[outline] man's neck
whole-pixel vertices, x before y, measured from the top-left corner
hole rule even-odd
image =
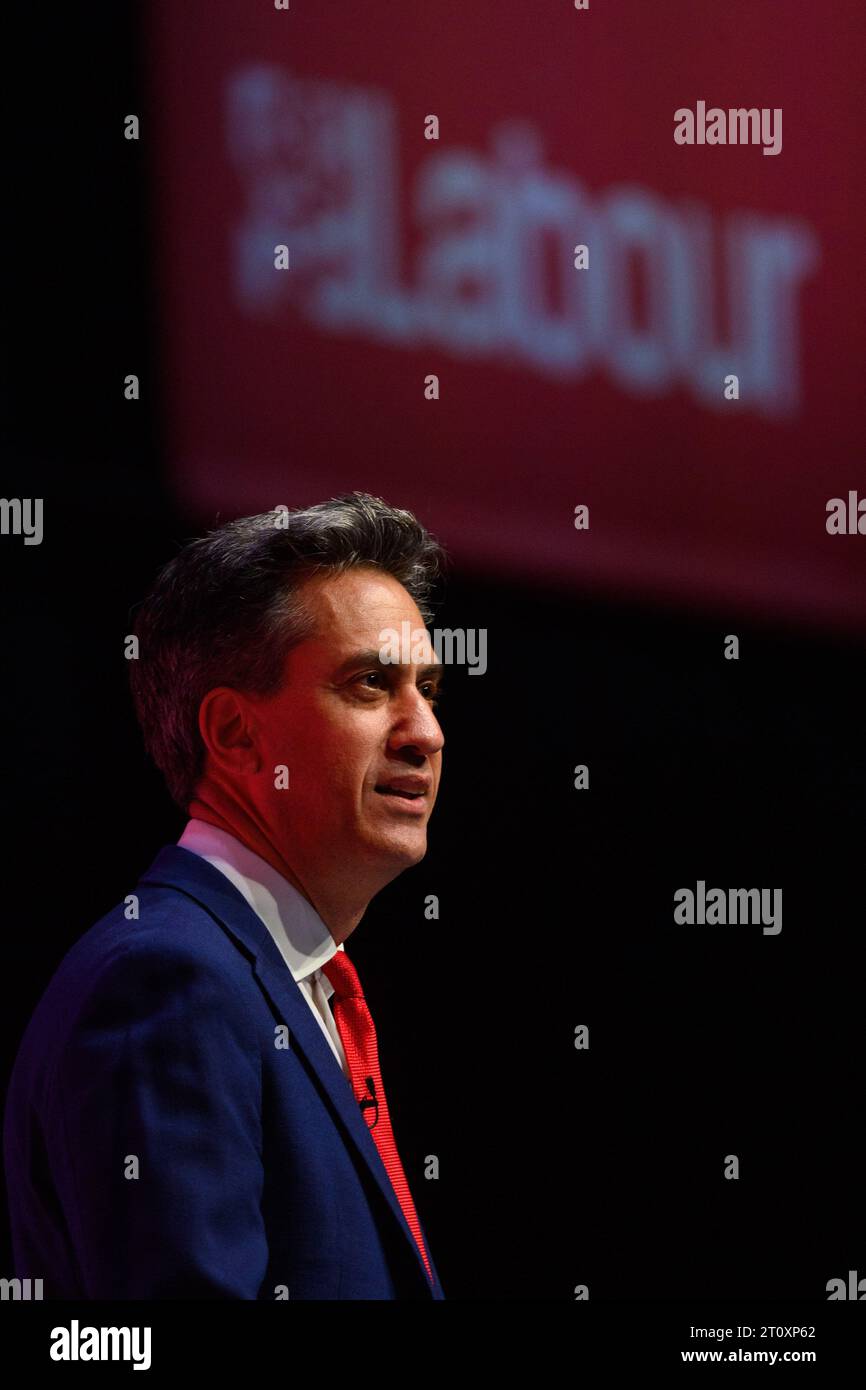
[[[282,855],[263,826],[246,808],[234,802],[227,804],[220,798],[214,798],[203,791],[193,798],[188,808],[188,816],[207,823],[231,835],[268,863],[291,884],[315,909],[338,945],[346,941],[363,916],[369,901],[344,901],[339,894],[330,894],[323,889],[311,891]]]

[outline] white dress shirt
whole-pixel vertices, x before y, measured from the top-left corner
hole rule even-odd
[[[197,818],[190,818],[177,844],[181,847],[199,855],[221,872],[240,892],[269,931],[347,1078],[350,1070],[329,1001],[335,989],[321,969],[343,945],[336,944],[329,930],[312,905],[284,876],[230,833]]]

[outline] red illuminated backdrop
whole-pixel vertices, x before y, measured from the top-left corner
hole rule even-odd
[[[866,628],[865,535],[828,535],[828,499],[866,493],[862,419],[864,344],[862,137],[865,20],[856,0],[695,5],[693,0],[622,0],[577,12],[567,0],[442,0],[418,7],[404,0],[293,0],[288,11],[232,4],[176,2],[153,9],[151,91],[158,132],[152,159],[162,235],[159,280],[172,473],[183,501],[203,523],[280,504],[301,505],[357,486],[414,509],[466,567]],[[698,105],[782,110],[782,147],[676,145],[674,111]],[[589,506],[589,530],[574,529],[577,505]],[[739,377],[739,400],[725,400],[725,378]],[[276,245],[288,247],[288,270],[274,268]],[[588,247],[589,267],[575,269],[575,246]],[[424,138],[428,116],[439,118],[439,140]],[[424,399],[429,376],[439,377],[439,400]]]

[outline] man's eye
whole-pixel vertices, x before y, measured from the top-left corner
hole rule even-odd
[[[443,693],[441,689],[429,682],[425,682],[419,689],[426,689],[428,693],[424,695],[433,709],[437,708]],[[386,678],[383,672],[379,671],[366,672],[356,678],[356,683],[370,681],[368,680],[384,681]],[[366,686],[368,689],[373,687]]]

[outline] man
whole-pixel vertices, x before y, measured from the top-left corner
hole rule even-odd
[[[426,827],[438,793],[444,739],[435,712],[443,675],[429,639],[426,600],[444,553],[411,514],[355,492],[299,512],[282,509],[230,523],[183,548],[163,570],[136,617],[129,679],[146,746],[188,820],[178,844],[163,848],[131,894],[83,936],[61,962],[27,1029],[9,1086],[4,1137],[16,1276],[43,1279],[46,1298],[442,1299],[442,1288],[396,1147],[378,1061],[375,1030],[345,945],[375,893],[426,853]],[[411,661],[388,660],[387,633],[411,631]]]

